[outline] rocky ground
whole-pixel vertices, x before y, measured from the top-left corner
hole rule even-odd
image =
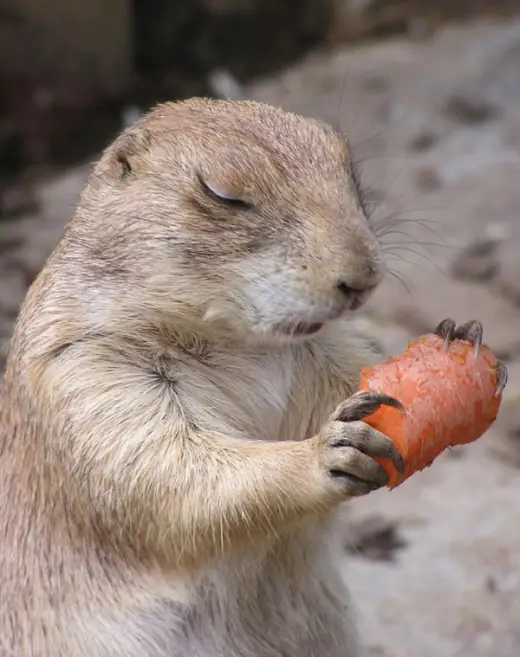
[[[499,420],[482,440],[462,450],[453,450],[394,492],[380,491],[352,504],[348,518],[345,571],[355,595],[367,649],[372,657],[516,657],[520,651],[520,456],[520,183],[520,21],[484,22],[446,29],[429,38],[387,41],[313,56],[281,75],[246,88],[246,95],[325,119],[341,127],[349,135],[370,193],[373,222],[382,236],[392,273],[359,321],[378,338],[390,354],[403,348],[407,339],[430,329],[447,315],[461,321],[476,317],[484,323],[486,341],[509,366],[510,378]],[[89,172],[88,164],[41,185],[36,196],[37,210],[14,223],[0,222],[0,353],[5,354],[13,320],[26,288],[58,238]]]

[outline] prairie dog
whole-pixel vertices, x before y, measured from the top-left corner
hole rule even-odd
[[[386,474],[372,456],[390,456],[399,467],[401,459],[388,439],[359,420],[389,398],[355,394],[360,367],[376,358],[367,341],[349,327],[349,316],[380,282],[384,271],[381,250],[368,225],[352,174],[347,142],[327,125],[254,102],[193,99],[159,106],[116,138],[98,161],[65,234],[26,297],[15,329],[0,400],[0,657],[356,657],[358,643],[346,588],[338,572],[339,546],[335,521],[340,503],[386,484]]]

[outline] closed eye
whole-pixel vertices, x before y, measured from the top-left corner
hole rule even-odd
[[[219,187],[215,186],[213,183],[209,183],[204,180],[200,174],[197,174],[198,180],[201,186],[207,195],[215,200],[225,204],[230,207],[245,209],[249,209],[253,206],[249,203],[239,198],[233,196],[228,192]]]

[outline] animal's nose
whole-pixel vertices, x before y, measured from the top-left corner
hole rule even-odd
[[[376,266],[370,266],[362,275],[352,276],[338,281],[336,287],[343,295],[350,296],[364,292],[368,292],[377,287],[382,277],[382,271],[380,267]]]
[[[344,296],[351,302],[368,294],[376,287],[376,284],[370,286],[366,285],[362,288],[354,288],[350,286],[344,282],[337,283],[337,288],[341,293]]]
[[[378,286],[384,275],[385,266],[381,248],[375,236],[364,226],[357,226],[355,231],[350,231],[345,236],[344,240],[338,240],[337,245],[333,246],[334,254],[333,262],[335,266],[330,273],[334,276],[329,281],[342,296],[350,298],[364,293],[368,293]]]

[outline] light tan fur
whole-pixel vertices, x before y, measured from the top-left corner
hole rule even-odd
[[[349,326],[349,309],[359,305],[382,277],[381,251],[368,226],[353,180],[347,143],[328,126],[257,103],[196,100],[161,105],[123,133],[101,156],[60,244],[29,291],[16,326],[0,401],[0,656],[11,657],[355,657],[358,647],[348,595],[339,573],[340,547],[336,521],[340,502],[385,483],[381,468],[367,453],[384,453],[390,441],[358,421],[343,421],[362,366],[376,357],[365,339]],[[314,323],[324,325],[316,333],[299,336]]]

